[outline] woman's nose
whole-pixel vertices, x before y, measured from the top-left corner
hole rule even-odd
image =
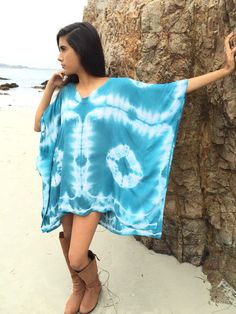
[[[57,60],[61,62],[62,60],[61,54],[59,53]]]

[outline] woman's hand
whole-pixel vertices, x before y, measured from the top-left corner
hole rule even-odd
[[[64,84],[64,82],[65,74],[63,70],[53,74],[51,78],[48,81],[44,91],[43,96],[39,105],[36,112],[35,119],[34,129],[36,132],[40,132],[40,121],[41,117],[46,109],[50,103],[51,99],[55,89],[57,88],[61,88]]]
[[[227,76],[233,72],[235,68],[235,61],[234,57],[236,53],[236,47],[231,48],[230,45],[230,39],[235,35],[232,31],[227,37],[226,35],[224,43],[225,57],[225,63],[224,67],[218,70],[199,76],[188,79],[188,82],[187,93],[189,93],[200,88]]]
[[[51,78],[49,80],[47,84],[49,86],[54,89],[61,88],[64,84],[64,79],[66,75],[65,76],[64,70],[60,70],[62,71],[59,71],[53,74]]]
[[[224,67],[225,71],[229,74],[233,72],[235,68],[235,61],[236,47],[230,47],[230,41],[234,35],[235,37],[236,35],[236,33],[231,32],[228,36],[226,36],[224,43],[225,59],[225,63]]]

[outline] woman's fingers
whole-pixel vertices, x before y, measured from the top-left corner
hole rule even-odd
[[[56,73],[63,79],[65,75],[65,74],[64,70],[60,70],[60,71]]]
[[[231,52],[230,44],[229,44],[231,37],[232,39],[233,33],[232,31],[230,34],[225,37],[224,46],[226,54],[227,52]]]
[[[231,43],[233,41],[236,39],[236,34],[232,32],[226,36],[224,42],[225,60],[225,67],[230,74],[235,68],[235,63],[234,56],[236,52],[236,47],[234,48],[232,48]]]
[[[59,73],[59,75],[64,83],[65,79],[66,81],[67,76],[68,75],[66,75],[64,70],[61,70]]]
[[[236,33],[232,32],[230,34],[225,37],[225,52],[230,54],[232,53],[234,54],[236,50]]]

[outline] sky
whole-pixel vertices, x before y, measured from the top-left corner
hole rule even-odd
[[[22,65],[31,67],[59,69],[61,64],[57,61],[58,51],[56,40],[56,35],[59,29],[69,24],[76,22],[82,22],[84,8],[87,4],[88,0],[66,0],[62,1],[42,0],[38,1],[30,0],[9,0],[7,1],[2,1],[0,11],[0,63],[15,65]]]

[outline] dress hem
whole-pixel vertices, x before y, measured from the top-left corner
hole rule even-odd
[[[147,229],[143,230],[139,230],[135,229],[133,231],[129,231],[125,232],[124,231],[120,232],[120,231],[111,227],[111,225],[105,223],[100,220],[98,223],[98,224],[102,226],[111,232],[118,235],[125,236],[142,236],[154,238],[159,239],[161,238],[162,234],[161,232],[154,234],[147,234]],[[61,218],[66,215],[69,214],[73,214],[78,215],[77,213],[70,212],[66,212],[60,217],[59,218],[59,223],[55,224],[50,228],[45,228],[41,226],[41,231],[44,233],[48,233],[60,227],[61,223]],[[78,216],[86,216],[92,212],[97,212],[95,211],[91,211],[90,213],[86,213],[86,215],[80,215]],[[106,212],[98,212],[102,214]]]

